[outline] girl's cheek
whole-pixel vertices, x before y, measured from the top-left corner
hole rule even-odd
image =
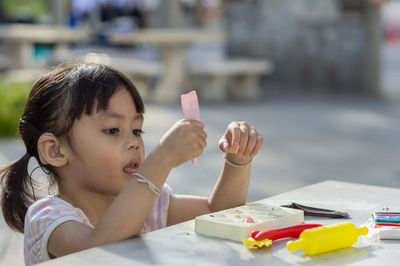
[[[145,151],[144,142],[142,138],[141,141],[141,153],[142,159],[141,157],[142,161],[145,157]]]
[[[141,160],[143,161],[145,157],[145,151],[144,146],[141,151]]]

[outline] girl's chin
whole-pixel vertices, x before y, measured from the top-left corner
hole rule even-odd
[[[132,170],[128,172],[124,171],[124,174],[130,177],[133,177],[136,172],[136,170]]]
[[[136,171],[134,171],[128,174],[132,177],[135,175]]]

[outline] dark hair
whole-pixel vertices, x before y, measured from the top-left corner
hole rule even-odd
[[[56,137],[67,136],[75,121],[79,119],[84,114],[90,115],[95,111],[105,111],[112,96],[118,89],[126,89],[131,95],[138,113],[144,113],[144,105],[138,91],[130,80],[123,74],[117,70],[108,66],[96,64],[63,65],[43,76],[34,84],[28,97],[19,126],[19,133],[23,140],[26,148],[26,153],[19,159],[0,170],[2,186],[1,199],[1,205],[4,218],[6,222],[13,230],[23,233],[25,216],[29,207],[36,199],[32,179],[27,169],[30,158],[35,157],[42,169],[49,174],[53,184],[56,177],[53,169],[49,166],[41,163],[38,155],[37,144],[39,137],[46,132],[52,132]]]

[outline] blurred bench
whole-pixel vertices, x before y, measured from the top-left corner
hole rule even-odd
[[[192,84],[191,83],[192,88],[198,89],[201,98],[206,101],[217,102],[221,102],[226,100],[231,97],[236,100],[253,100],[257,98],[260,92],[259,82],[261,76],[269,73],[273,70],[273,66],[269,61],[263,60],[241,59],[223,59],[225,60],[215,61],[193,62],[189,64],[189,70],[191,74]]]
[[[163,72],[161,63],[154,61],[142,60],[136,59],[132,59],[114,58],[110,64],[113,67],[117,69],[127,75],[133,82],[135,86],[138,90],[143,100],[151,100],[152,91],[154,88],[156,83],[160,78]]]

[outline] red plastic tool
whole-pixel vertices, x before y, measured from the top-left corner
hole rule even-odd
[[[307,224],[301,223],[303,224],[300,224],[288,227],[276,229],[263,230],[259,231],[253,231],[251,235],[252,238],[257,241],[262,240],[267,238],[273,241],[273,240],[290,237],[298,238],[300,235],[304,230],[322,226],[321,224]]]

